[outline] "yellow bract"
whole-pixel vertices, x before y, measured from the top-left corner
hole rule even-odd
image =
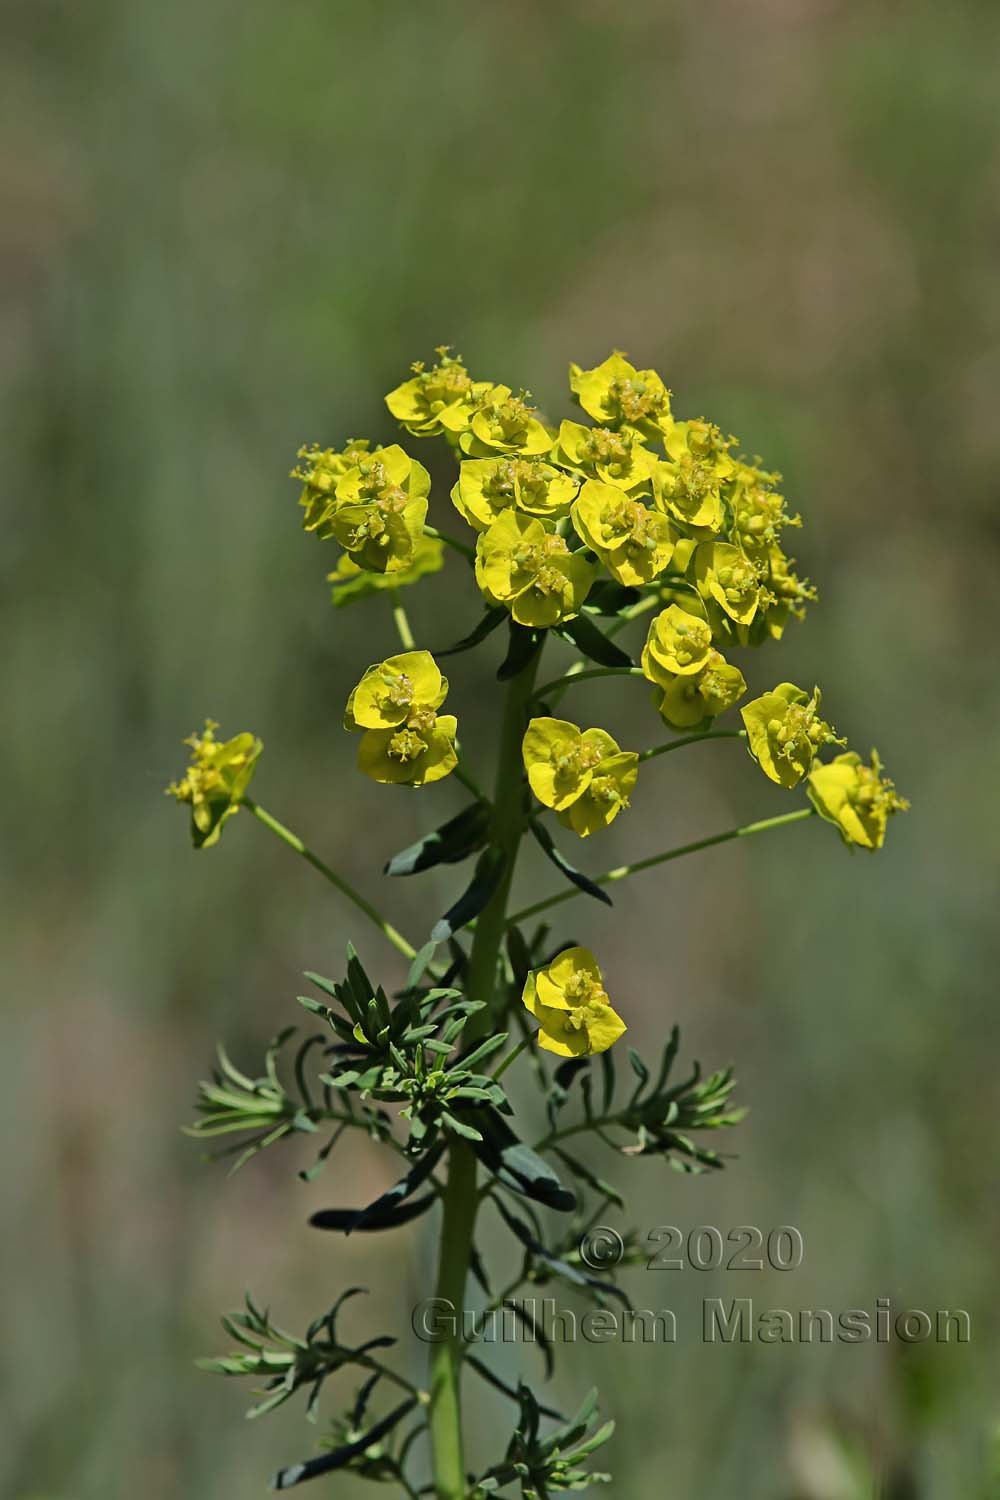
[[[783,683],[746,705],[741,713],[747,733],[748,750],[770,779],[787,788],[796,786],[808,772],[818,749],[829,743],[845,743],[837,739],[831,726],[819,717],[820,690],[815,687],[811,696],[791,683]]]
[[[595,577],[596,569],[580,555],[571,553],[564,538],[546,529],[538,520],[507,509],[479,538],[477,545],[476,575],[480,588],[491,602],[506,605],[517,623],[529,627],[548,628],[578,613]]]
[[[304,481],[299,503],[304,510],[303,527],[306,531],[316,531],[333,511],[336,485],[343,475],[369,456],[370,442],[366,440],[351,439],[343,450],[321,449],[315,444],[299,448],[297,457],[302,461],[292,469],[290,477]]]
[[[667,519],[613,485],[587,480],[572,508],[573,524],[580,537],[597,554],[616,580],[626,586],[638,586],[652,581],[669,564],[674,548],[674,534]]]
[[[369,668],[349,697],[345,713],[345,728],[364,731],[358,752],[358,767],[377,782],[420,786],[448,775],[458,763],[455,742],[458,720],[453,716],[438,716],[437,711],[447,695],[448,684],[428,651],[413,651],[396,655]]]
[[[540,518],[555,520],[567,515],[578,488],[578,481],[547,463],[537,459],[500,457],[489,459],[472,459],[461,462],[458,480],[451,493],[452,502],[465,520],[478,531],[486,530],[505,510],[512,509]]]
[[[610,824],[627,805],[638,774],[638,754],[621,751],[616,741],[603,729],[593,728],[583,731],[571,722],[549,717],[532,718],[522,741],[522,756],[531,789],[540,802],[558,812],[561,822],[583,838]]]
[[[575,364],[570,364],[570,388],[579,404],[594,420],[603,425],[628,427],[652,434],[665,432],[671,427],[670,394],[659,375],[653,370],[637,370],[622,353],[616,351],[600,365],[585,371]]]
[[[359,745],[357,762],[359,769],[376,781],[382,783],[421,786],[442,779],[454,770],[458,759],[455,745],[457,718],[451,715],[437,716],[432,709],[423,709],[411,714],[404,727],[397,729],[369,730],[363,736]]]
[[[642,669],[648,680],[666,687],[674,676],[698,673],[708,662],[712,649],[712,633],[709,623],[699,616],[689,613],[674,602],[651,622],[641,659]]]
[[[405,568],[382,574],[359,567],[347,554],[342,554],[335,569],[327,575],[327,581],[333,585],[331,596],[333,605],[339,607],[376,592],[398,589],[415,583],[428,574],[439,571],[443,565],[444,544],[437,538],[423,535],[416,540],[410,563]]]
[[[764,597],[759,567],[738,547],[727,543],[706,541],[699,544],[694,553],[692,563],[696,585],[702,598],[719,606],[728,617],[740,625],[750,625]]]
[[[724,515],[721,481],[713,465],[684,453],[677,461],[662,461],[655,464],[651,472],[652,487],[657,506],[666,514],[687,526],[698,529],[702,534],[717,532],[722,526]]]
[[[547,454],[552,446],[552,437],[538,418],[535,409],[528,404],[525,392],[515,397],[509,386],[497,385],[491,387],[483,394],[471,416],[467,429],[462,432],[459,440],[462,451],[473,457],[487,457],[497,454],[517,454],[528,457]]]
[[[649,488],[650,474],[657,461],[655,455],[643,446],[643,436],[630,430],[616,431],[609,428],[589,428],[584,425],[564,420],[560,426],[552,460],[584,478],[596,478],[630,492]]]
[[[422,649],[395,655],[369,668],[349,697],[345,714],[345,727],[352,729],[383,728],[396,727],[404,723],[415,708],[439,708],[447,695],[448,685],[430,652]]]
[[[883,774],[878,751],[872,750],[870,766],[865,764],[856,752],[848,752],[836,757],[831,763],[815,765],[809,776],[808,795],[819,814],[837,827],[845,843],[875,851],[883,846],[888,818],[898,811],[908,810],[909,802],[897,794],[893,782]]]
[[[739,701],[746,690],[746,682],[738,668],[726,661],[720,652],[712,649],[703,668],[691,675],[656,677],[658,689],[653,698],[664,722],[678,729],[693,729],[704,721],[718,716]]]
[[[192,835],[195,847],[209,847],[218,842],[224,823],[238,810],[263,748],[261,741],[247,731],[223,743],[216,740],[215,731],[219,726],[215,721],[206,720],[203,735],[192,734],[184,743],[193,750],[191,763],[181,780],[170,784],[165,791],[191,807]]]
[[[419,360],[412,365],[413,378],[404,382],[386,396],[385,401],[390,412],[404,428],[414,436],[427,437],[442,433],[458,434],[467,427],[478,402],[490,387],[490,382],[473,382],[460,356],[450,356],[446,345],[436,349],[440,361],[428,370]]]
[[[426,469],[407,455],[401,447],[393,445],[362,461],[343,475],[337,482],[334,507],[323,524],[359,566],[378,572],[404,571],[412,565],[416,545],[422,534],[426,516],[430,479]]]
[[[606,1051],[625,1033],[626,1025],[613,1009],[603,985],[601,971],[592,953],[581,947],[573,947],[564,951],[547,966],[528,974],[521,1001],[539,1023],[538,1046],[563,1057],[582,1057]]]

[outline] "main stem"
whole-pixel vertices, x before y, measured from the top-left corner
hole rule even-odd
[[[477,1205],[475,1156],[469,1143],[453,1139],[449,1152],[436,1291],[453,1331],[443,1342],[434,1345],[431,1360],[430,1430],[435,1488],[438,1500],[464,1500],[467,1488],[462,1439],[460,1397],[460,1372],[465,1284],[471,1256]],[[507,919],[508,899],[524,822],[521,745],[540,656],[540,650],[508,687],[500,737],[490,841],[503,851],[507,861],[498,887],[478,918],[466,978],[466,996],[486,1003],[483,1010],[473,1016],[465,1032],[469,1040],[488,1031],[496,1021],[496,978]]]

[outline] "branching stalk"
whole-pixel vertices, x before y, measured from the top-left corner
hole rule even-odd
[[[430,1430],[437,1500],[464,1500],[466,1485],[460,1407],[460,1369],[462,1357],[461,1317],[478,1203],[475,1154],[467,1143],[455,1140],[449,1150],[448,1177],[445,1193],[436,1295],[456,1310],[452,1334],[434,1347],[431,1360],[431,1395]],[[490,840],[505,854],[506,866],[499,885],[477,921],[466,981],[466,992],[470,999],[485,1001],[485,1008],[471,1020],[466,1034],[469,1040],[488,1031],[495,1022],[496,977],[506,925],[509,891],[524,824],[521,745],[540,656],[539,652],[509,684],[500,739]]]
[[[749,824],[681,846],[642,860],[607,871],[592,878],[599,885],[613,884],[631,875],[694,852],[738,838],[745,837],[805,820],[814,815],[814,808],[808,807],[783,815]],[[570,887],[563,891],[524,908],[509,918],[509,925],[515,925],[543,911],[581,894],[578,888]]]
[[[367,917],[389,942],[409,961],[416,956],[416,950],[395,927],[391,924],[356,890],[307,847],[301,839],[260,805],[244,795],[240,804],[249,811],[266,827],[317,870]]]

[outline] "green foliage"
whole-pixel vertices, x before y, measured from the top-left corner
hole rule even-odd
[[[482,1474],[471,1491],[475,1500],[494,1493],[512,1483],[518,1483],[523,1500],[543,1500],[552,1492],[584,1490],[594,1483],[609,1481],[610,1475],[586,1470],[580,1466],[612,1437],[615,1425],[611,1420],[593,1430],[597,1417],[597,1394],[592,1391],[571,1420],[561,1424],[544,1436],[540,1434],[540,1408],[530,1388],[522,1384],[518,1390],[520,1417],[503,1460]]]
[[[248,733],[219,746],[211,732],[192,742],[196,760],[173,794],[191,803],[216,841],[223,821],[244,805],[326,877],[412,962],[405,987],[391,997],[349,946],[344,979],[307,976],[324,998],[298,997],[328,1031],[298,1045],[290,1088],[277,1072],[286,1031],[267,1050],[262,1078],[246,1078],[220,1053],[220,1069],[200,1090],[195,1135],[240,1134],[238,1164],[283,1138],[334,1126],[308,1176],[324,1163],[347,1128],[360,1128],[403,1158],[403,1173],[367,1206],[334,1205],[311,1215],[313,1228],[346,1234],[391,1232],[442,1207],[437,1293],[453,1320],[434,1341],[427,1393],[381,1362],[392,1334],[345,1346],[336,1329],[341,1300],[296,1340],[252,1304],[224,1323],[242,1350],[208,1365],[220,1373],[266,1379],[254,1416],[306,1389],[309,1416],[329,1375],[362,1366],[367,1379],[335,1422],[324,1453],[279,1471],[279,1490],[343,1468],[418,1495],[403,1465],[426,1420],[438,1500],[476,1500],[515,1485],[531,1500],[607,1479],[587,1466],[614,1426],[596,1426],[596,1395],[566,1423],[520,1382],[515,1390],[469,1349],[462,1319],[470,1268],[493,1310],[508,1308],[537,1342],[550,1375],[557,1351],[517,1289],[553,1283],[597,1306],[631,1305],[617,1267],[597,1276],[583,1258],[582,1239],[620,1193],[566,1143],[584,1136],[629,1159],[658,1158],[686,1174],[721,1168],[724,1159],[703,1137],[739,1123],[731,1069],[674,1075],[681,1040],[675,1026],[652,1066],[621,1039],[629,1026],[610,999],[596,955],[578,943],[551,943],[546,925],[527,938],[507,907],[521,838],[528,828],[567,885],[528,913],[583,892],[610,905],[603,884],[710,844],[813,816],[809,806],[591,877],[560,853],[543,819],[549,811],[581,839],[601,834],[627,808],[643,762],[703,738],[740,738],[769,779],[788,789],[811,777],[814,805],[848,837],[879,847],[889,815],[905,806],[881,777],[881,762],[824,765],[816,758],[835,733],[817,714],[820,698],[785,682],[743,708],[743,731],[705,728],[746,693],[746,678],[719,651],[776,642],[814,596],[779,545],[783,530],[797,525],[770,473],[733,455],[737,443],[709,421],[675,419],[664,380],[616,352],[592,370],[570,365],[571,395],[595,425],[547,425],[524,391],[472,376],[444,347],[385,398],[411,438],[443,437],[459,460],[452,504],[475,534],[475,546],[426,526],[431,474],[400,446],[303,447],[296,469],[305,531],[342,546],[338,601],[387,592],[403,650],[365,667],[344,705],[344,729],[361,735],[356,766],[379,784],[422,789],[455,774],[475,796],[472,804],[389,860],[385,873],[405,877],[478,855],[471,877],[417,951],[374,907],[244,792],[261,744]],[[397,592],[440,564],[442,543],[472,562],[486,612],[450,653],[475,649],[509,616],[506,650],[495,675],[506,687],[493,799],[483,795],[461,761],[456,714],[439,714],[451,687],[431,652],[417,648]],[[622,748],[608,730],[553,717],[551,709],[579,678],[646,677],[663,722],[693,732],[641,752]],[[502,1458],[472,1477],[464,1456],[459,1383],[466,1362],[520,1412]],[[525,1141],[501,1077],[528,1047],[549,1127],[540,1141]],[[490,1207],[520,1261],[517,1278],[497,1294],[475,1234],[478,1210]],[[580,660],[565,676],[534,690],[549,635],[570,643]],[[641,614],[656,609],[641,654],[614,639]],[[408,1398],[369,1422],[370,1397],[394,1382]],[[638,1235],[629,1233],[622,1264],[635,1264]],[[507,1049],[514,1023],[522,1039]]]

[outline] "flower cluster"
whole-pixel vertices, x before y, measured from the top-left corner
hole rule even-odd
[[[784,534],[802,523],[786,506],[779,475],[739,455],[739,441],[706,419],[675,417],[669,389],[655,370],[637,368],[619,351],[592,368],[570,364],[569,394],[587,420],[548,423],[523,390],[471,376],[462,359],[442,345],[432,366],[415,363],[408,378],[385,397],[389,411],[412,438],[443,436],[454,451],[459,470],[449,498],[473,534],[475,579],[489,610],[507,610],[514,628],[573,632],[581,612],[607,613],[595,587],[603,569],[624,601],[617,612],[659,604],[640,656],[660,717],[672,730],[701,732],[745,697],[748,683],[730,652],[780,638],[790,619],[800,619],[815,593],[783,548]],[[354,438],[341,450],[302,448],[293,475],[301,480],[304,529],[339,542],[345,553],[330,576],[338,604],[384,588],[396,589],[440,568],[442,543],[455,541],[427,527],[428,472],[398,445],[382,447]],[[607,825],[627,803],[638,765],[604,730],[581,731],[564,720],[536,718],[524,740],[525,765],[535,794],[581,837]],[[810,797],[852,843],[862,842],[860,813],[852,823],[836,788],[856,789],[857,767],[843,755],[827,771],[816,759],[823,746],[843,744],[819,715],[819,697],[784,682],[742,708],[748,750],[770,780],[789,789],[809,777]],[[453,719],[437,717],[436,689],[418,694],[394,720],[362,721],[361,768],[376,779],[420,785],[446,775],[455,765]],[[886,822],[881,809],[906,806],[894,793],[875,798],[879,811],[866,814],[868,847],[879,847]]]
[[[850,752],[837,756],[830,764],[817,765],[809,775],[808,789],[809,797],[820,816],[836,825],[845,843],[873,851],[882,848],[889,816],[909,808],[909,802],[897,794],[893,782],[882,774],[882,767],[877,751],[872,750],[870,765],[866,765],[856,753]]]
[[[305,485],[300,499],[305,515],[304,527],[322,538],[335,537],[355,566],[379,574],[400,573],[413,568],[416,551],[424,532],[431,478],[424,467],[408,456],[398,444],[368,452],[368,444],[353,442],[341,453],[311,448],[299,450],[300,464],[291,473]]]
[[[741,713],[745,726],[749,753],[771,780],[786,788],[793,788],[809,773],[818,749],[829,744],[845,744],[835,734],[831,726],[819,716],[821,693],[816,687],[811,695],[790,683],[782,683],[744,707]]]
[[[222,743],[214,737],[219,724],[209,718],[201,735],[193,734],[184,741],[193,751],[191,762],[180,781],[171,783],[166,789],[167,794],[191,806],[191,831],[195,847],[210,847],[219,841],[224,823],[238,811],[263,748],[262,741],[246,731]]]
[[[655,686],[654,700],[664,721],[675,728],[690,729],[716,717],[735,704],[746,691],[746,682],[738,668],[728,663],[712,643],[712,629],[705,618],[672,603],[655,618],[650,626],[641,659],[643,673]]]
[[[358,768],[377,782],[420,786],[445,778],[457,765],[455,742],[457,718],[437,713],[448,693],[448,684],[428,651],[412,651],[399,654],[368,668],[348,699],[345,714],[345,728],[363,733],[358,750]]]
[[[581,1057],[605,1051],[624,1034],[627,1027],[612,1007],[604,987],[600,969],[592,953],[581,947],[569,947],[546,966],[529,974],[524,986],[522,1002],[539,1023],[538,1043],[541,1048],[564,1057]]]
[[[523,739],[522,754],[530,788],[540,803],[556,811],[561,822],[583,838],[608,825],[629,803],[629,796],[637,780],[638,754],[622,751],[611,735],[598,727],[583,731],[570,722],[550,717],[532,718]]]

